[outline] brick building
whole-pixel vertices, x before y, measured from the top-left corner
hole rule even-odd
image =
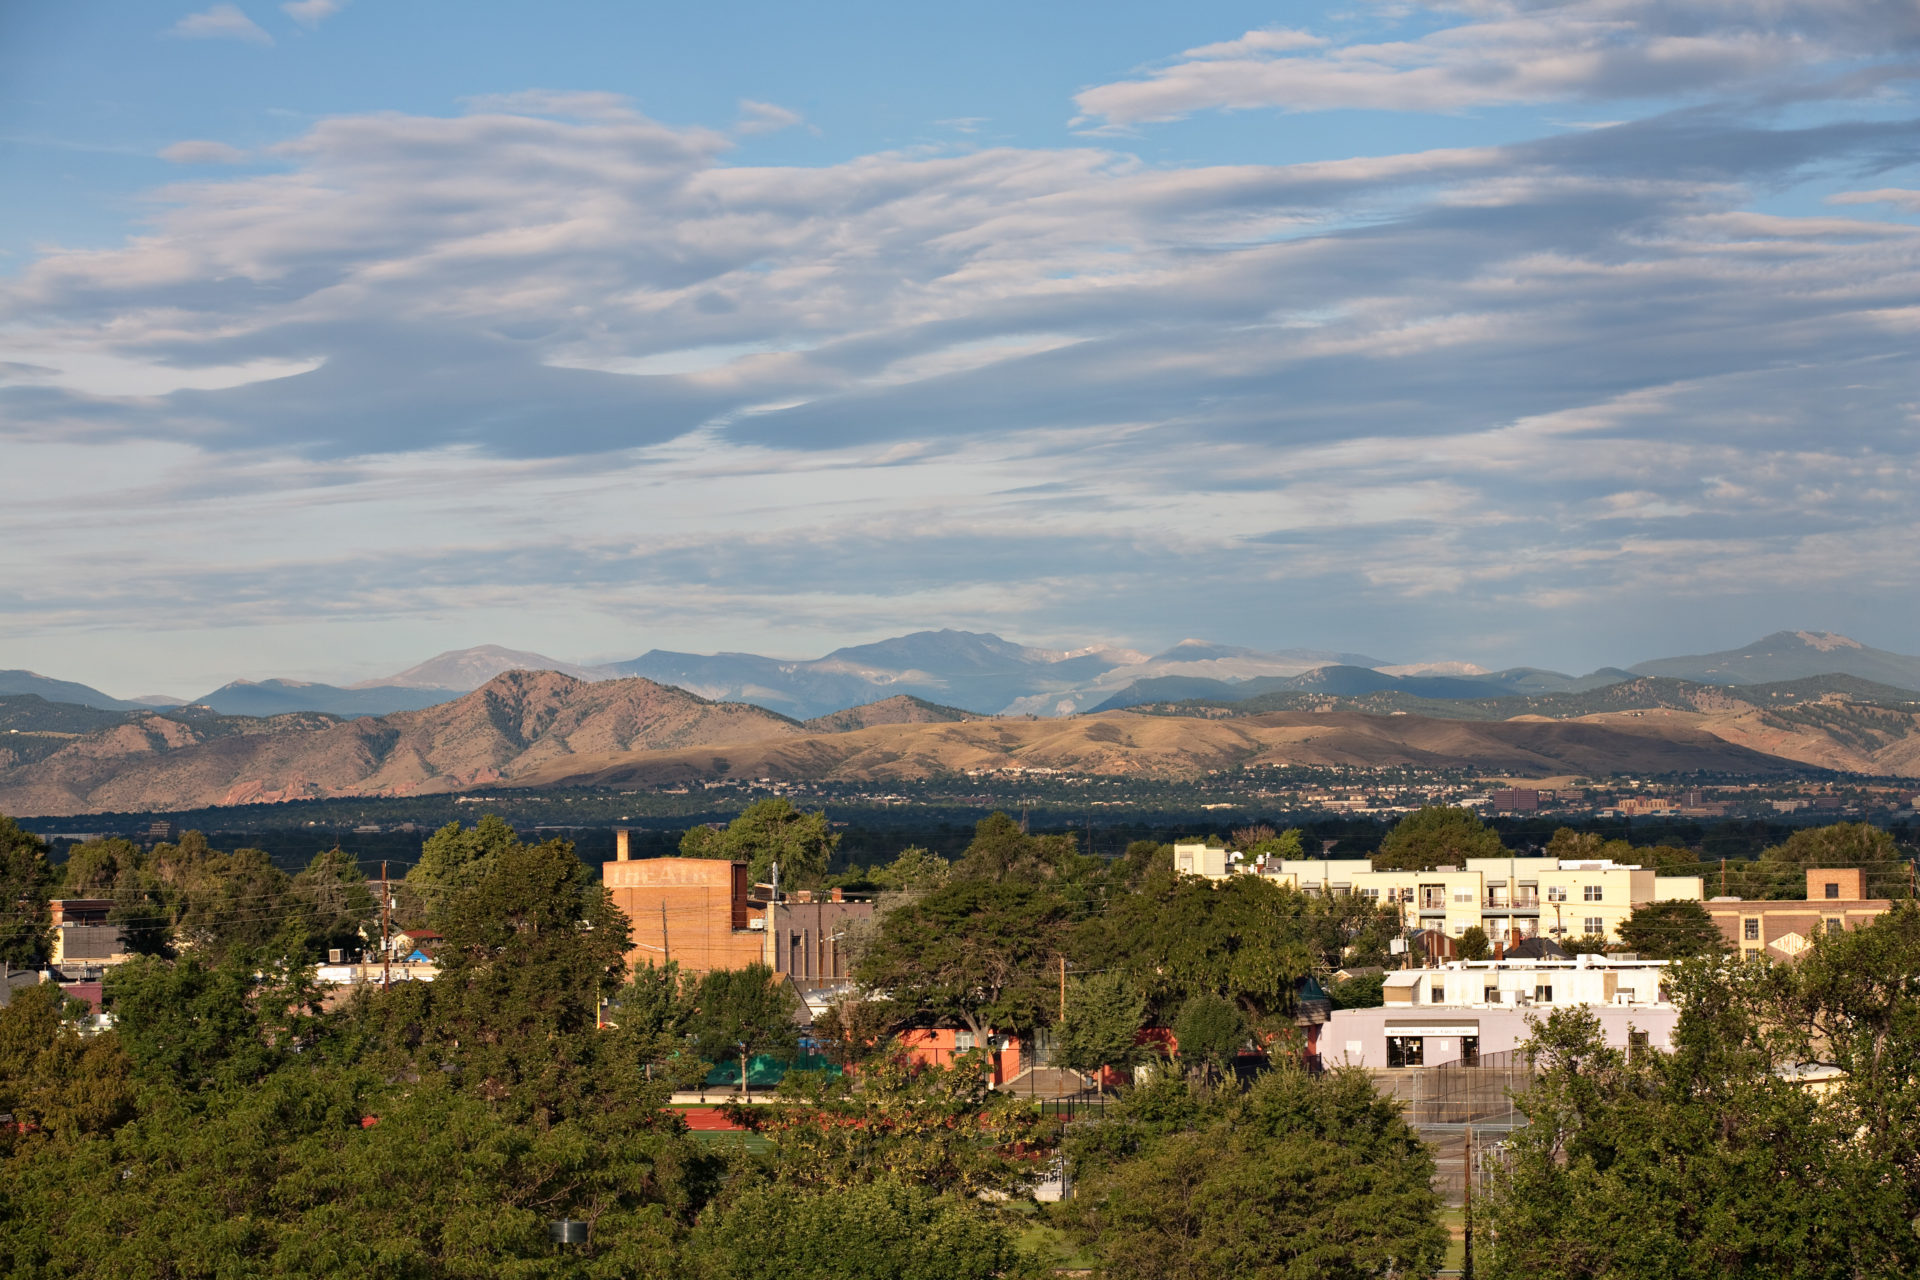
[[[616,830],[616,860],[602,865],[603,882],[631,923],[630,967],[676,960],[684,971],[698,974],[760,962],[801,981],[832,981],[849,976],[845,940],[849,927],[872,916],[871,902],[846,902],[838,889],[817,896],[803,889],[773,902],[753,890],[746,863],[712,859],[672,857],[631,860],[626,830]]]
[[[1767,955],[1775,959],[1791,959],[1807,948],[1817,933],[1862,927],[1890,909],[1890,900],[1865,897],[1865,872],[1859,868],[1833,869],[1806,869],[1806,898],[1802,900],[1744,900],[1732,897],[1716,897],[1703,904],[1728,942],[1744,956]]]
[[[683,970],[700,975],[713,970],[739,968],[765,959],[764,905],[751,898],[747,864],[713,859],[673,857],[630,860],[623,831],[617,837],[616,861],[603,864],[603,881],[615,903],[630,919],[632,945],[626,957],[630,968],[676,960]]]

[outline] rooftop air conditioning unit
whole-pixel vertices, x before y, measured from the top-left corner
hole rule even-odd
[[[329,950],[328,955],[330,964],[338,965],[342,963],[344,954],[343,949],[335,948]]]
[[[764,930],[766,927],[766,922],[764,917],[754,917],[749,919],[747,928],[751,930]]]

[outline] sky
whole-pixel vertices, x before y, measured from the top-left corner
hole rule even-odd
[[[1920,652],[1914,559],[1920,399],[1920,7],[1911,0],[1353,0],[1332,4],[659,4],[308,0],[202,5],[0,5],[0,661],[118,693],[193,696],[235,677],[355,681],[481,642],[599,661],[659,648],[795,656],[943,625],[1062,648],[1107,641],[1154,651],[1182,638],[1575,670],[1732,646],[1779,628],[1835,629],[1882,648]]]

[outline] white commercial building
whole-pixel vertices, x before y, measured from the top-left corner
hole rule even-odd
[[[1623,1048],[1669,1048],[1678,1013],[1661,986],[1667,962],[1612,959],[1587,954],[1570,960],[1455,962],[1440,968],[1397,971],[1386,976],[1381,1008],[1335,1010],[1320,1037],[1321,1055],[1328,1066],[1346,1065],[1383,1069],[1478,1062],[1484,1055],[1512,1052],[1533,1036],[1533,1020],[1542,1020],[1555,1009],[1584,1006],[1595,1015],[1609,1044]]]

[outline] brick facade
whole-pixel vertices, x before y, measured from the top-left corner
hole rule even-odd
[[[669,857],[603,863],[603,880],[614,902],[631,920],[631,946],[627,958],[630,968],[676,960],[684,971],[699,975],[717,969],[733,969],[765,960],[765,942],[763,905],[750,899],[747,864],[713,859]]]
[[[1807,897],[1803,900],[1744,900],[1736,898],[1715,898],[1703,904],[1729,944],[1744,956],[1766,955],[1774,959],[1793,959],[1810,945],[1815,934],[1862,927],[1890,909],[1890,900],[1865,898],[1865,873],[1859,868],[1817,869],[1807,869]]]

